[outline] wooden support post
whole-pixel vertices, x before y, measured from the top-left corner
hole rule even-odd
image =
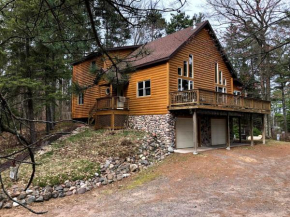
[[[241,117],[238,118],[239,130],[239,143],[241,143]]]
[[[225,149],[230,150],[230,121],[229,112],[227,112],[227,148]]]
[[[262,117],[262,135],[263,143],[265,146],[266,142],[266,115],[265,113]]]
[[[253,115],[251,112],[250,117],[250,132],[251,142],[251,146],[254,146],[253,135]]]
[[[115,102],[114,97],[111,97],[111,109],[114,109]]]
[[[197,127],[198,129],[197,124],[197,111],[195,110],[193,114],[193,140],[194,150],[193,154],[196,154],[194,155],[198,154],[197,150],[198,146],[198,131]]]
[[[197,105],[201,104],[200,103],[200,92],[198,88],[196,92],[197,96]]]
[[[115,115],[113,112],[111,115],[111,130],[113,130],[114,132],[115,124],[114,125],[115,121],[115,119],[114,121],[115,117]]]

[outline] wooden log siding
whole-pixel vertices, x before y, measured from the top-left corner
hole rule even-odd
[[[244,112],[252,112],[268,114],[270,113],[271,105],[269,101],[266,101],[257,99],[247,98],[242,96],[238,96],[231,94],[220,93],[213,91],[206,90],[200,89],[193,89],[195,90],[183,91],[178,91],[170,93],[170,105],[169,107],[171,110],[196,108],[202,106],[209,109],[241,111]]]
[[[106,86],[107,82],[105,81],[100,81],[99,84],[85,91],[84,96],[84,105],[78,105],[78,96],[73,94],[72,99],[72,118],[88,118],[89,113],[94,104],[95,104],[96,98],[106,97],[106,89],[110,86]],[[93,83],[95,76],[90,73],[89,71],[92,61],[96,61],[97,67],[101,68],[105,68],[111,65],[110,61],[109,61],[104,57],[97,57],[92,59],[73,66],[73,74],[72,78],[73,82],[77,82],[81,85],[90,85]],[[123,58],[133,51],[131,49],[127,49],[129,50],[111,51],[109,53],[113,58],[116,56],[119,58]]]
[[[114,51],[110,51],[110,54],[113,60],[118,60],[123,59],[129,55],[129,54],[133,51],[129,49],[127,50],[122,50]],[[112,62],[109,60],[107,56],[104,56],[103,59],[104,59],[104,63],[103,67],[106,68],[108,68],[112,66]]]
[[[169,98],[168,89],[168,84],[167,80],[168,72],[167,74],[168,67],[166,63],[160,64],[156,66],[152,66],[149,68],[139,70],[135,72],[130,75],[130,79],[127,91],[125,93],[128,98],[130,98],[130,115],[145,115],[164,114],[168,114],[168,96]],[[150,80],[151,84],[151,96],[137,97],[137,83],[145,80]]]
[[[220,72],[221,70],[223,74],[223,78],[226,78],[227,83],[226,87],[228,93],[232,94],[233,92],[232,76],[229,71],[223,59],[222,60],[222,55],[218,50],[213,40],[206,29],[203,29],[197,36],[186,45],[169,61],[170,65],[170,87],[169,85],[170,92],[177,91],[178,89],[178,78],[180,78],[194,81],[194,89],[200,88],[209,90],[214,91],[216,86],[221,86],[215,84],[215,62],[218,62]],[[194,78],[191,78],[178,75],[178,67],[183,67],[183,61],[188,61],[189,55],[192,54],[193,56],[194,74]]]
[[[96,98],[103,96],[104,92],[100,92],[105,88],[100,88],[97,86],[93,86],[95,87],[90,88],[84,92],[84,104],[79,106],[78,101],[78,96],[73,94],[72,99],[72,118],[87,118],[88,116],[89,111],[94,104]],[[96,61],[96,65],[99,67],[103,65],[101,58],[99,57],[88,61],[84,62],[80,64],[73,66],[73,76],[72,78],[73,82],[76,82],[81,85],[89,85],[93,84],[93,83],[95,76],[93,75],[89,72],[90,66],[92,61]],[[104,83],[104,81],[101,82]]]

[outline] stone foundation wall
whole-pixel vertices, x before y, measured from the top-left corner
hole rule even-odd
[[[201,135],[201,146],[211,146],[211,120],[209,116],[204,116],[204,115],[200,117],[200,121]]]
[[[133,116],[129,116],[128,121],[128,127],[132,129],[143,130],[147,132],[154,133],[157,135],[158,139],[167,145],[173,147],[175,143],[175,121],[176,121],[175,117],[171,114],[166,114],[164,115],[147,115]]]

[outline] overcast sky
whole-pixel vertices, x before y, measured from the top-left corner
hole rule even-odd
[[[206,0],[187,0],[187,5],[183,7],[181,11],[185,12],[187,14],[191,17],[196,13],[198,14],[200,12],[205,13],[204,8],[201,6],[204,6],[206,2]],[[170,19],[170,13],[166,13],[165,15],[164,13],[164,16],[168,22]]]

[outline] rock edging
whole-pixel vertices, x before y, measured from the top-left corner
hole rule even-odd
[[[138,152],[133,156],[127,157],[124,159],[117,157],[111,157],[106,159],[100,166],[100,172],[96,172],[93,178],[86,180],[80,180],[72,181],[68,180],[64,183],[60,185],[41,187],[35,186],[25,191],[17,186],[13,186],[8,192],[13,199],[25,205],[29,205],[35,202],[37,203],[47,201],[53,198],[59,198],[69,196],[76,194],[83,194],[95,188],[99,188],[100,186],[110,184],[121,180],[128,177],[132,174],[143,170],[157,162],[161,161],[167,156],[173,153],[173,148],[162,142],[162,139],[155,134],[145,136],[137,145],[138,147]],[[19,206],[19,203],[11,202],[3,192],[0,192],[0,209],[4,208],[8,209]]]

